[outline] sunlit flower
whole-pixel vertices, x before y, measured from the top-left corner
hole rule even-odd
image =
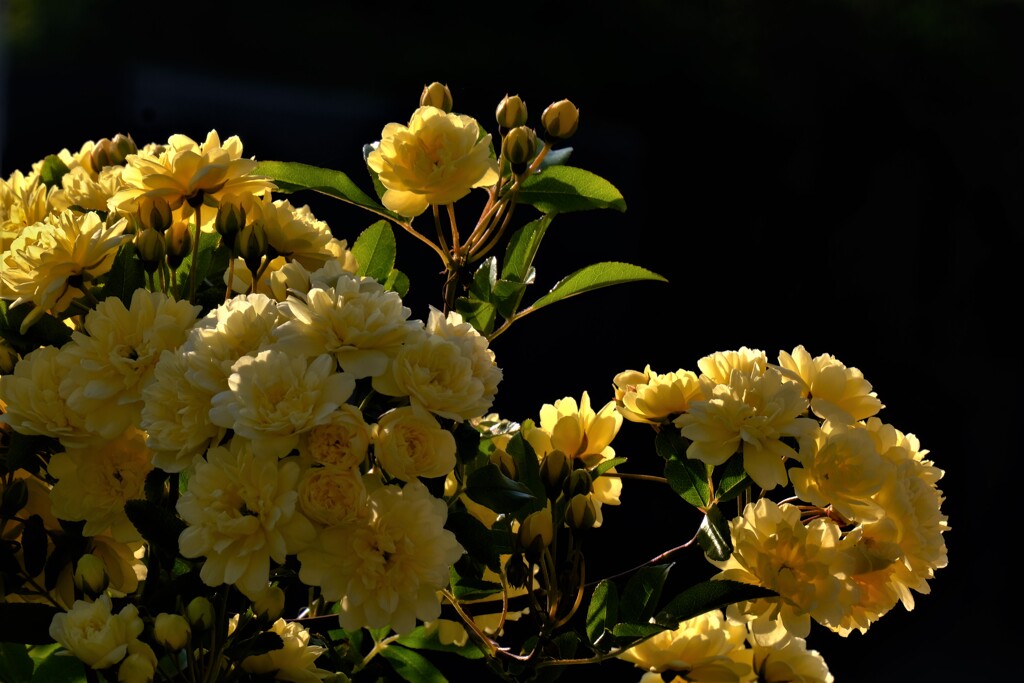
[[[449,582],[449,568],[464,552],[452,533],[443,528],[447,517],[447,507],[443,500],[433,497],[421,483],[413,481],[400,488],[394,485],[381,486],[370,493],[368,502],[370,513],[369,517],[325,529],[314,546],[300,553],[300,578],[305,584],[320,586],[326,600],[339,600],[339,620],[344,629],[392,627],[397,633],[405,633],[415,628],[416,620],[431,621],[440,616],[440,602],[436,592]]]
[[[391,123],[384,127],[379,145],[367,156],[367,164],[375,172],[386,189],[381,201],[387,208],[406,217],[418,216],[430,205],[449,204],[462,198],[473,188],[491,186],[498,180],[496,159],[492,155],[490,134],[481,136],[478,123],[471,117],[447,113],[434,107],[426,106],[416,109],[407,125]]]
[[[861,371],[856,368],[848,368],[828,353],[812,358],[803,346],[797,346],[791,354],[780,352],[779,362],[784,375],[800,384],[804,395],[810,397],[810,409],[824,420],[851,422],[866,419],[878,413],[883,406],[873,391],[870,383],[865,380]]]
[[[625,651],[618,657],[646,671],[659,673],[667,671],[680,672],[685,681],[739,681],[750,669],[730,659],[729,655],[739,649],[743,649],[747,629],[741,624],[736,624],[726,621],[720,610],[714,610],[680,623],[677,629],[664,631]]]
[[[821,655],[816,651],[807,649],[805,640],[788,634],[781,640],[770,643],[759,643],[756,638],[751,638],[751,648],[740,649],[730,653],[730,657],[736,661],[749,665],[751,669],[751,677],[742,679],[743,683],[833,683],[834,679]]]
[[[692,402],[705,399],[698,377],[694,372],[680,369],[675,372],[660,374],[653,372],[648,364],[643,373],[630,370],[617,374],[614,380],[616,403],[620,413],[629,421],[654,424],[662,423],[671,417],[687,411]]]
[[[81,445],[97,438],[85,428],[85,417],[70,408],[60,390],[61,384],[68,370],[59,363],[60,350],[52,346],[45,346],[31,352],[17,363],[12,375],[0,375],[0,401],[7,403],[6,412],[0,413],[0,423],[5,423],[20,434],[46,436],[58,438],[65,447]]]
[[[419,477],[429,478],[443,476],[452,470],[456,463],[456,445],[453,433],[443,428],[429,412],[415,406],[394,408],[383,414],[373,428],[373,441],[375,457],[388,474],[403,481],[411,481]]]
[[[109,596],[101,595],[93,603],[77,600],[68,612],[55,614],[49,628],[49,635],[91,669],[104,669],[120,662],[127,655],[129,643],[136,641],[145,627],[134,604],[125,605],[118,614],[112,614],[112,605]]]
[[[121,176],[124,166],[108,166],[95,175],[86,166],[76,165],[61,177],[61,189],[52,195],[51,202],[56,210],[75,209],[105,213],[108,209],[108,202],[122,186]]]
[[[737,350],[717,352],[701,358],[698,362],[698,366],[701,371],[701,379],[712,384],[728,384],[733,371],[735,370],[747,376],[759,376],[763,374],[768,366],[767,357],[764,351],[757,349],[751,349],[745,346]]]
[[[48,187],[42,182],[38,173],[25,174],[16,170],[5,180],[0,178],[0,254],[8,250],[16,236],[27,226],[42,222],[46,215],[54,210],[50,200],[56,190]]]
[[[206,585],[233,584],[250,598],[260,595],[269,583],[270,562],[284,563],[287,556],[305,547],[315,536],[313,525],[299,510],[297,488],[301,472],[296,458],[280,460],[274,455],[253,453],[249,445],[233,439],[229,446],[210,449],[205,460],[197,457],[187,490],[177,502],[177,511],[188,526],[181,534],[179,540],[181,554],[190,558],[205,556],[200,575]]]
[[[273,674],[274,680],[287,681],[294,683],[318,683],[326,677],[331,675],[331,672],[317,668],[315,664],[316,659],[324,652],[324,647],[310,644],[310,632],[298,623],[277,619],[267,630],[281,637],[284,646],[259,655],[249,656],[242,660],[241,667],[244,671],[255,674]]]

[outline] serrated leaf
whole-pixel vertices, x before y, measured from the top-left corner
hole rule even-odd
[[[555,165],[547,168],[540,173],[531,176],[523,182],[518,197],[518,203],[529,204],[546,214],[610,208],[620,211],[626,211],[626,203],[620,191],[608,181],[584,169],[563,165]]]
[[[630,579],[623,590],[619,604],[619,617],[622,622],[634,624],[645,624],[655,614],[663,587],[673,563],[640,568]]]
[[[399,270],[392,268],[384,284],[385,289],[396,292],[401,297],[406,297],[410,288],[410,279],[406,274]]]
[[[48,630],[54,615],[62,611],[55,607],[41,603],[22,603],[0,602],[0,642],[13,642],[31,645],[52,643],[53,639],[49,635]]]
[[[447,679],[433,664],[422,655],[414,651],[398,645],[390,645],[379,652],[381,656],[389,661],[397,674],[410,683],[447,683]]]
[[[514,232],[509,239],[502,264],[501,275],[503,279],[525,283],[530,282],[532,278],[532,266],[542,240],[553,219],[552,215],[545,215],[538,219],[526,224]]]
[[[716,467],[714,472],[715,490],[715,501],[719,504],[733,499],[739,495],[746,489],[750,479],[743,466],[743,457],[741,453],[736,453],[720,467]]]
[[[70,171],[69,167],[62,161],[58,155],[52,154],[44,158],[42,166],[39,173],[40,181],[48,187],[60,187],[62,184],[61,180],[64,175]]]
[[[482,335],[486,336],[493,330],[497,315],[496,307],[488,302],[475,299],[470,299],[463,297],[458,297],[455,303],[455,310],[462,315],[464,321],[472,325],[475,330]]]
[[[418,626],[411,632],[401,635],[395,642],[408,648],[416,650],[425,650],[454,653],[466,659],[475,660],[480,659],[485,655],[476,645],[471,642],[459,647],[453,643],[444,643],[440,641],[438,629],[429,629],[424,626]]]
[[[520,303],[527,288],[527,284],[503,279],[499,279],[495,281],[491,297],[493,303],[499,315],[506,319],[510,319],[518,309]]]
[[[684,458],[680,459],[673,459],[666,462],[664,472],[670,486],[681,498],[698,509],[704,509],[711,505],[710,495],[711,491],[707,478],[707,465],[701,461]]]
[[[537,499],[525,484],[505,476],[494,463],[489,463],[472,472],[467,479],[466,495],[472,500],[498,513],[514,513]]]
[[[624,457],[616,457],[602,462],[591,470],[592,477],[596,479],[598,476],[602,475],[615,467],[628,461],[628,459]]]
[[[495,572],[500,571],[500,559],[497,551],[492,541],[490,530],[474,516],[462,510],[454,510],[449,513],[444,527],[452,532],[469,555]]]
[[[608,580],[603,580],[598,583],[593,592],[587,609],[586,622],[586,633],[591,644],[597,645],[602,639],[609,624],[615,624],[618,620],[618,592],[614,583]]]
[[[655,622],[671,629],[678,628],[679,623],[715,609],[723,609],[733,603],[777,595],[773,591],[759,586],[726,580],[710,580],[693,585],[673,597],[655,617]]]
[[[700,545],[709,559],[715,561],[726,561],[732,553],[731,535],[728,523],[717,506],[713,506],[707,510],[698,531],[697,537]]]
[[[387,221],[382,220],[374,223],[364,230],[357,238],[351,249],[357,263],[359,275],[372,278],[382,283],[386,282],[394,267],[397,250],[396,241],[393,230]]]
[[[474,275],[469,287],[469,293],[471,298],[475,298],[487,302],[491,302],[491,294],[498,275],[496,258],[492,256],[483,261],[474,273]]]
[[[116,297],[124,304],[126,308],[130,307],[132,297],[137,289],[144,289],[146,285],[145,272],[137,255],[135,245],[131,242],[127,242],[120,247],[109,272],[104,279],[103,298]]]
[[[13,642],[0,642],[0,680],[10,683],[30,683],[34,668],[34,664],[24,644]]]
[[[645,281],[656,281],[667,282],[666,278],[645,268],[622,262],[602,262],[585,267],[560,280],[548,293],[533,303],[530,308],[535,310],[582,293],[617,284]]]
[[[293,192],[301,190],[311,190],[376,211],[391,214],[384,207],[365,193],[343,172],[295,162],[271,161],[260,161],[252,173],[271,178],[282,192]]]

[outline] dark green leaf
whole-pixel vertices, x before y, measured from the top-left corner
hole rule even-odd
[[[501,593],[502,589],[500,584],[485,580],[471,573],[473,562],[465,557],[450,568],[450,581],[454,595],[460,600],[477,600]]]
[[[618,284],[643,281],[655,281],[668,282],[663,276],[641,267],[621,262],[603,262],[587,266],[574,272],[560,281],[545,295],[533,303],[531,308],[535,310],[582,293]]]
[[[146,541],[155,546],[168,555],[173,556],[178,554],[178,539],[181,533],[186,527],[185,523],[171,511],[162,506],[147,500],[128,500],[125,505],[125,512],[131,522]]]
[[[707,478],[707,465],[701,461],[684,458],[682,460],[674,459],[667,461],[665,467],[665,474],[671,488],[688,503],[700,509],[706,509],[710,504],[710,488]]]
[[[594,589],[587,611],[586,620],[586,633],[591,643],[597,645],[604,635],[609,624],[615,624],[618,620],[618,592],[614,583],[608,580],[601,580]]]
[[[715,561],[726,561],[732,553],[731,535],[728,523],[717,506],[712,506],[707,511],[698,531],[698,541],[708,558]]]
[[[439,631],[435,629],[428,629],[422,625],[412,631],[399,637],[396,642],[411,649],[454,653],[464,658],[474,660],[482,658],[484,654],[476,645],[471,642],[459,647],[453,643],[442,643],[439,638]]]
[[[527,284],[509,280],[499,279],[495,281],[493,290],[491,294],[491,298],[497,311],[503,318],[508,319],[512,317],[518,309],[518,307],[527,288]]]
[[[526,179],[518,196],[519,203],[532,205],[544,213],[563,213],[582,210],[612,208],[621,211],[626,211],[626,204],[619,190],[606,180],[588,171],[570,166],[558,165],[549,167],[542,172]]]
[[[19,469],[23,469],[33,474],[38,473],[44,461],[44,456],[64,450],[57,438],[35,435],[25,435],[15,431],[9,431],[8,449],[4,455],[4,467],[7,471],[12,472]]]
[[[488,302],[462,297],[456,298],[455,307],[456,311],[462,315],[464,321],[472,325],[477,332],[486,336],[493,330],[497,315],[495,306]]]
[[[775,596],[774,592],[762,587],[726,580],[710,580],[693,585],[677,595],[656,615],[655,622],[671,629],[678,628],[679,623],[715,609],[723,609],[729,605],[737,602]]]
[[[645,639],[668,629],[664,626],[648,623],[644,624],[626,623],[621,623],[614,626],[611,632],[616,639],[629,641]]]
[[[137,255],[135,245],[131,242],[127,242],[119,249],[111,268],[104,279],[103,298],[116,297],[124,304],[126,308],[130,307],[132,297],[137,289],[144,289],[146,285],[145,272]]]
[[[479,454],[482,437],[480,432],[467,421],[456,424],[453,433],[457,448],[457,455],[460,462],[465,463],[471,463]]]
[[[41,603],[22,603],[0,602],[0,642],[13,642],[31,645],[52,643],[53,639],[49,635],[49,627],[54,615],[62,611],[57,608]]]
[[[87,683],[88,679],[86,673],[84,664],[74,656],[67,656],[61,653],[63,648],[58,644],[51,643],[44,645],[40,645],[32,648],[31,657],[37,663],[31,683]]]
[[[381,656],[389,661],[397,674],[410,683],[447,683],[447,679],[443,675],[432,663],[419,653],[397,645],[390,645],[379,652]]]
[[[468,477],[466,495],[471,499],[498,513],[513,513],[536,500],[535,496],[525,484],[507,477],[491,462],[473,471]]]
[[[743,457],[741,453],[736,453],[720,467],[716,467],[714,471],[715,493],[715,499],[718,504],[734,499],[746,489],[750,480],[743,466]]]
[[[676,459],[681,460],[686,459],[686,451],[690,442],[684,438],[676,427],[666,425],[659,430],[655,438],[655,449],[658,455],[666,460]]]
[[[384,285],[387,290],[396,292],[400,297],[405,297],[410,289],[410,282],[409,278],[406,274],[399,270],[392,268],[385,281]]]
[[[545,505],[546,495],[545,489],[540,477],[540,463],[535,451],[521,433],[515,433],[506,445],[504,450],[512,457],[516,470],[516,480],[527,487],[534,497],[533,506],[519,512],[523,513],[530,512],[542,509]]]
[[[526,224],[511,235],[504,257],[501,272],[501,277],[507,280],[527,283],[532,280],[533,262],[546,231],[554,217],[546,215],[538,219]]]
[[[42,518],[37,514],[33,514],[24,523],[22,529],[22,540],[23,558],[26,574],[30,576],[37,576],[42,572],[46,562],[48,541]]]
[[[364,230],[357,238],[351,249],[357,263],[359,275],[372,278],[382,283],[386,283],[394,267],[397,250],[396,241],[392,228],[387,221],[382,220],[374,223]]]
[[[30,683],[34,668],[34,664],[27,651],[26,646],[20,643],[0,642],[0,680],[9,683]]]
[[[301,190],[313,190],[375,211],[388,213],[384,207],[363,192],[345,173],[295,162],[263,161],[258,163],[253,173],[271,178],[282,192],[293,192]]]
[[[481,301],[490,302],[492,292],[497,276],[497,262],[496,258],[492,256],[484,260],[475,272],[469,287],[470,300],[477,299]]]
[[[34,309],[34,305],[29,303],[13,306],[7,300],[0,300],[0,337],[6,340],[22,357],[41,346],[51,345],[59,347],[71,339],[72,331],[62,322],[48,314],[44,314],[23,334],[20,329],[25,317]]]
[[[602,462],[591,470],[592,477],[596,479],[598,476],[602,475],[615,467],[628,461],[628,459],[624,457],[616,457]]]
[[[158,468],[154,468],[146,476],[144,485],[145,499],[153,503],[159,503],[163,498],[165,494],[166,484],[170,476],[168,473]]]
[[[490,532],[486,526],[475,517],[467,512],[459,510],[450,511],[444,527],[454,534],[457,540],[474,559],[482,563],[495,572],[500,571],[500,561],[498,553],[492,541]]]
[[[205,279],[212,261],[213,253],[219,246],[221,237],[216,233],[201,233],[196,267],[196,274],[200,283]],[[189,291],[192,266],[192,251],[182,261],[178,268],[176,281],[180,292],[185,293]]]
[[[60,187],[62,184],[61,180],[64,175],[70,171],[69,167],[56,155],[52,154],[44,158],[42,166],[40,170],[40,181],[48,187]]]
[[[619,618],[622,622],[634,624],[642,624],[647,623],[657,610],[657,605],[666,579],[673,564],[669,563],[640,568],[628,581],[619,602]]]
[[[551,643],[557,650],[558,659],[563,660],[575,658],[581,638],[573,631],[566,631],[556,636],[552,639]],[[561,677],[569,667],[563,666],[552,666],[539,670],[534,679],[537,683],[550,683]]]

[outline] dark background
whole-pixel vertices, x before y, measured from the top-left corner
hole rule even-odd
[[[493,109],[505,93],[523,96],[534,124],[547,103],[569,97],[582,111],[571,162],[611,180],[626,197],[627,212],[591,212],[558,217],[537,262],[539,294],[574,269],[598,260],[623,260],[650,268],[671,280],[606,289],[539,312],[519,323],[492,345],[506,374],[494,409],[512,419],[534,418],[541,404],[587,390],[598,407],[611,398],[611,378],[623,369],[692,370],[701,356],[746,345],[775,354],[803,343],[813,355],[828,353],[863,371],[887,407],[880,416],[902,431],[915,433],[945,475],[950,567],[940,570],[912,613],[898,607],[863,635],[812,634],[809,645],[824,654],[838,682],[1001,680],[1012,662],[1005,602],[1018,598],[1005,576],[1014,537],[1008,507],[1016,479],[1010,461],[1021,448],[1008,437],[1020,410],[1010,396],[1020,367],[1008,332],[1019,310],[1018,257],[1024,208],[1024,98],[1021,93],[1024,6],[1009,1],[637,0],[615,4],[535,2],[466,5],[286,2],[154,3],[0,0],[0,172],[4,177],[59,149],[124,132],[143,145],[180,132],[201,140],[210,129],[241,137],[248,157],[299,161],[343,170],[368,190],[360,153],[388,121],[406,122],[425,83],[448,83],[458,112],[474,116],[493,133]],[[606,508],[606,527],[594,534],[593,578],[618,572],[690,537],[695,520],[649,484],[627,482],[620,510]],[[399,266],[413,277],[408,303],[421,319],[439,294],[439,264],[423,246],[399,235]],[[295,197],[351,242],[370,217],[323,196]],[[657,468],[647,431],[626,422],[616,448],[634,471]],[[707,576],[703,559],[683,554],[674,573]],[[629,679],[639,671],[610,665],[608,670]]]

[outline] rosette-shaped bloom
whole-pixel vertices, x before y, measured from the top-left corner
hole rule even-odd
[[[60,390],[60,386],[66,375],[67,370],[59,361],[61,350],[52,346],[44,346],[29,353],[15,365],[13,375],[0,375],[0,401],[6,404],[5,412],[0,413],[0,421],[21,434],[47,436],[59,439],[66,448],[82,445],[98,438],[85,428],[85,417],[70,408]]]
[[[430,413],[416,406],[407,406],[393,409],[383,414],[373,428],[374,453],[379,463],[388,474],[403,481],[412,481],[419,477],[431,478],[447,475],[456,465],[456,444],[452,432],[444,429]]]
[[[252,599],[264,592],[269,581],[270,562],[283,563],[287,556],[304,548],[315,536],[314,525],[299,511],[297,486],[301,475],[300,467],[295,457],[282,460],[271,454],[254,454],[247,443],[232,440],[229,446],[209,449],[206,460],[197,457],[187,490],[177,502],[177,511],[188,526],[179,537],[180,553],[189,558],[206,556],[199,576],[208,585],[232,584]]]
[[[677,629],[664,631],[625,651],[618,657],[646,671],[660,673],[668,670],[681,672],[687,681],[740,681],[742,676],[750,671],[749,667],[738,664],[729,658],[731,653],[744,648],[746,629],[743,625],[726,621],[721,611],[714,610],[680,623]]]
[[[833,683],[834,679],[821,655],[816,651],[807,649],[806,640],[787,634],[780,640],[762,643],[752,636],[750,648],[737,650],[729,655],[734,660],[749,665],[751,669],[750,677],[742,679],[742,683]]]
[[[85,521],[84,536],[96,535],[110,528],[113,537],[122,542],[140,540],[140,535],[123,511],[127,500],[144,498],[145,477],[153,468],[149,451],[145,445],[145,434],[133,426],[115,440],[53,454],[47,470],[57,481],[51,492],[54,515],[68,521]]]
[[[763,374],[768,366],[767,357],[764,351],[757,349],[751,349],[745,346],[737,350],[717,352],[701,358],[698,362],[698,367],[701,371],[701,379],[712,384],[728,384],[734,370],[748,376],[759,376]]]
[[[614,379],[616,405],[620,413],[629,421],[651,424],[658,424],[688,410],[692,402],[705,399],[699,379],[694,372],[681,369],[671,373],[659,374],[652,371],[649,364],[642,373],[630,369],[618,374]]]
[[[104,669],[122,661],[128,653],[129,645],[137,641],[145,626],[135,605],[129,604],[122,608],[119,613],[113,615],[111,600],[107,595],[101,595],[93,603],[77,600],[69,611],[54,615],[49,628],[49,635],[77,658],[92,669]]]
[[[284,351],[268,349],[251,356],[243,356],[233,366],[227,390],[214,395],[210,410],[210,419],[214,424],[233,430],[235,434],[251,441],[254,452],[285,457],[298,445],[300,434],[329,421],[331,413],[338,409],[351,396],[356,384],[351,375],[337,372],[335,358],[325,353],[309,361],[304,357],[292,357]]]
[[[856,599],[855,589],[847,579],[852,565],[846,554],[839,527],[831,519],[819,518],[803,525],[799,508],[789,504],[779,505],[767,499],[761,499],[756,503],[747,505],[742,515],[729,522],[734,551],[726,561],[708,560],[721,570],[714,578],[763,586],[780,594],[777,598],[758,599],[747,611],[753,614],[769,612],[781,619],[787,630],[797,636],[806,637],[810,628],[810,617],[827,626],[839,623]]]
[[[143,404],[142,389],[152,378],[153,370],[163,351],[173,351],[185,341],[189,330],[201,308],[184,301],[176,301],[163,294],[139,289],[134,292],[128,309],[117,297],[107,298],[86,316],[84,324],[85,333],[74,331],[71,343],[65,345],[58,359],[68,370],[60,390],[66,395],[68,405],[85,417],[86,428],[108,439],[115,438],[131,425],[138,424]]]
[[[421,329],[419,322],[407,320],[412,311],[403,305],[399,294],[387,291],[372,278],[363,278],[340,273],[334,286],[325,289],[312,287],[303,299],[292,296],[281,306],[291,319],[281,325],[277,332],[280,348],[292,354],[313,356],[323,352],[333,354],[341,368],[357,378],[382,375],[404,342]]]
[[[276,189],[269,179],[251,174],[257,165],[255,160],[242,158],[242,144],[238,136],[232,136],[221,142],[218,132],[211,130],[202,144],[182,134],[172,135],[158,155],[142,150],[126,158],[126,167],[122,174],[123,188],[110,199],[109,206],[110,211],[131,212],[142,196],[163,198],[174,209],[185,203],[190,205],[208,198],[216,200],[227,194],[262,194]]]
[[[329,415],[326,421],[303,433],[299,443],[300,455],[312,462],[321,465],[329,465],[349,469],[357,469],[366,459],[372,439],[372,427],[366,423],[360,410],[356,407],[346,403]]]
[[[482,335],[457,312],[451,311],[446,315],[431,306],[426,328],[428,332],[453,342],[459,346],[463,356],[469,359],[474,377],[480,381],[483,387],[483,398],[492,403],[503,375],[495,360],[495,354],[490,350],[487,338]]]
[[[123,166],[107,166],[98,173],[94,173],[88,168],[80,164],[77,164],[61,177],[61,189],[52,194],[51,201],[56,211],[75,207],[81,210],[107,212],[109,201],[122,186],[121,175],[124,170]]]
[[[431,621],[441,615],[437,591],[449,581],[449,566],[461,557],[463,550],[452,533],[444,528],[447,517],[447,507],[443,500],[433,497],[422,483],[414,481],[401,488],[394,485],[380,486],[371,492],[368,501],[369,513],[367,517],[325,529],[312,547],[299,553],[300,578],[305,584],[320,586],[326,600],[340,600],[339,619],[344,629],[392,627],[397,633],[405,633],[415,628],[416,620]]]
[[[803,395],[809,397],[811,410],[822,419],[850,423],[868,418],[876,414],[884,407],[873,391],[871,385],[857,368],[848,368],[828,353],[812,358],[803,346],[797,346],[791,354],[780,351],[779,358],[780,368],[786,377],[800,383]]]
[[[781,373],[770,369],[760,374],[756,368],[749,375],[737,369],[731,372],[728,383],[713,385],[709,400],[695,402],[686,413],[672,421],[692,443],[687,449],[687,457],[715,466],[722,464],[738,451],[742,449],[744,468],[754,482],[767,490],[788,483],[785,460],[798,457],[796,451],[783,441],[783,437],[803,438],[812,435],[818,424],[811,418],[799,417],[806,411],[807,401],[793,382],[783,382]]]
[[[334,526],[357,518],[369,512],[366,506],[368,492],[362,474],[356,469],[331,465],[320,467],[310,467],[304,473],[298,487],[300,507],[303,513],[312,521],[324,526]]]
[[[379,145],[367,157],[367,165],[375,172],[386,189],[381,201],[387,208],[403,216],[412,217],[419,215],[429,206],[448,204],[461,199],[473,188],[491,186],[498,180],[497,161],[492,154],[490,134],[481,136],[478,123],[471,117],[450,113],[431,106],[423,106],[414,111],[408,125],[389,123],[384,127]]]
[[[42,183],[38,173],[25,174],[16,170],[5,180],[0,178],[0,253],[7,251],[14,239],[24,227],[40,222],[54,209],[49,201],[56,190]]]
[[[331,675],[331,672],[317,668],[314,661],[325,651],[323,647],[310,644],[310,633],[301,624],[278,619],[267,630],[280,636],[284,646],[259,655],[249,656],[242,660],[241,667],[244,671],[255,674],[274,674],[274,680],[287,681],[294,683],[318,683],[326,677]]]
[[[127,224],[123,218],[109,226],[94,212],[82,213],[68,210],[57,214],[50,214],[43,221],[24,228],[13,241],[9,250],[0,255],[0,296],[15,299],[14,305],[31,302],[36,308],[26,316],[22,324],[22,333],[47,312],[60,313],[68,308],[75,299],[83,295],[87,283],[107,273],[111,268],[118,249],[130,236],[122,234]]]

